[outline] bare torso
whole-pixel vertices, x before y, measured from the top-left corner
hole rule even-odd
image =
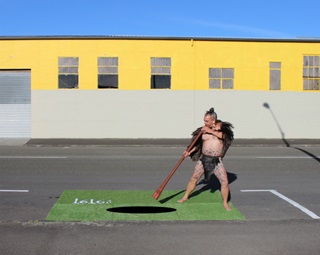
[[[207,134],[207,133],[202,135],[203,146],[202,147],[202,152],[204,155],[211,156],[221,156],[222,151],[223,147],[223,143],[222,140],[215,136],[211,134]]]

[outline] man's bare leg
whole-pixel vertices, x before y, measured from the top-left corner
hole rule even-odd
[[[231,208],[228,204],[229,188],[227,183],[225,184],[221,184],[221,192],[223,203],[224,208],[228,211],[232,210],[231,209]]]
[[[231,208],[228,204],[229,191],[229,187],[227,175],[226,171],[222,163],[219,163],[214,171],[214,172],[220,182],[221,186],[221,194],[223,202],[223,205],[226,210],[230,212]]]
[[[188,200],[189,196],[194,190],[198,181],[201,177],[203,175],[204,171],[202,164],[200,161],[198,161],[195,167],[194,173],[193,174],[187,186],[187,188],[184,196],[177,202],[182,203]]]

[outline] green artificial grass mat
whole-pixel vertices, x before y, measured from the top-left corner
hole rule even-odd
[[[152,196],[155,191],[127,190],[65,190],[62,194],[47,216],[46,220],[55,221],[155,221],[190,220],[244,220],[244,216],[232,203],[228,203],[232,209],[231,211],[226,211],[223,206],[220,192],[216,191],[212,193],[208,190],[197,194],[193,196],[191,195],[189,200],[183,203],[176,202],[183,196],[184,191],[168,190],[164,190],[157,201]],[[121,212],[113,212],[113,210],[119,211]]]

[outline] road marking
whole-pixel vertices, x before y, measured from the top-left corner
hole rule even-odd
[[[299,209],[305,213],[309,216],[314,219],[320,219],[320,217],[311,211],[306,208],[302,206],[296,202],[285,196],[275,190],[271,190],[273,189],[269,190],[241,190],[241,192],[270,192],[282,199]]]
[[[143,155],[145,156],[137,155],[99,155],[100,156],[92,155],[70,155],[68,156],[0,156],[0,159],[61,159],[80,158],[84,159],[85,158],[93,159],[97,158],[118,159],[139,159],[143,158],[152,159],[176,159],[180,155],[176,156],[172,155],[172,156],[150,155]],[[285,159],[305,159],[309,160],[314,158],[308,156],[230,156],[227,158],[231,160],[236,159],[236,160],[257,159],[275,159],[273,160],[280,159],[278,160]],[[320,155],[315,157],[320,158]]]
[[[228,159],[314,159],[313,157],[307,156],[229,156]],[[315,155],[316,158],[320,158],[320,156]]]
[[[313,159],[313,157],[307,156],[257,156],[253,158],[264,159]],[[320,156],[316,156],[314,157],[318,157]]]
[[[0,156],[0,159],[64,159],[68,157],[62,156],[64,157],[60,156]]]
[[[21,192],[29,192],[29,190],[0,190],[0,192],[18,192],[16,193]]]

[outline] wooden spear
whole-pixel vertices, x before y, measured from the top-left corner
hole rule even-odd
[[[185,158],[183,154],[180,159],[170,173],[164,181],[154,193],[153,196],[153,198],[157,200],[160,196],[163,190],[171,178],[178,168]],[[193,147],[201,135],[202,135],[202,131],[199,132],[199,133],[189,146],[186,151],[189,152]]]

